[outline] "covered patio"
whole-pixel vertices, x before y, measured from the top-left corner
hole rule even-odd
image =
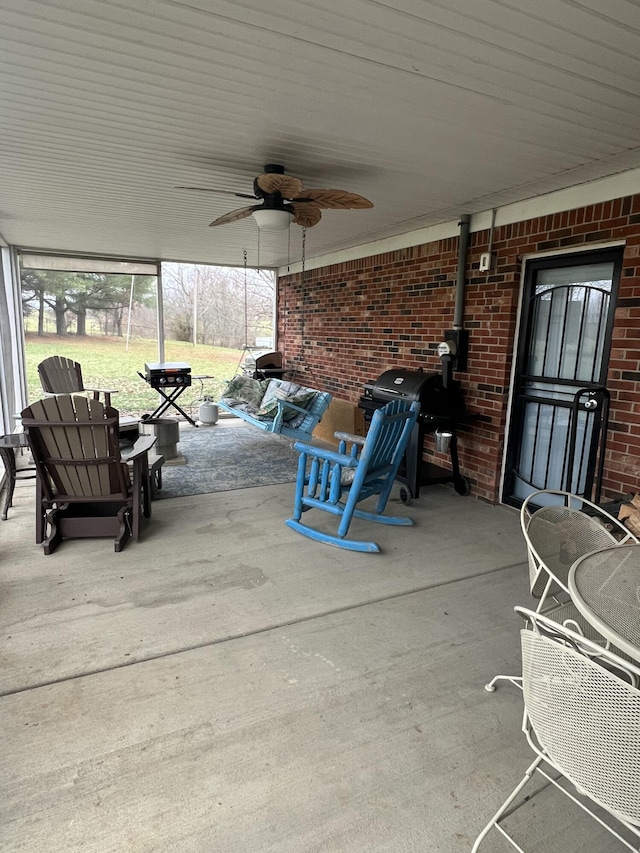
[[[522,696],[509,685],[490,695],[483,686],[494,673],[520,671],[519,622],[511,607],[529,601],[525,550],[515,510],[459,497],[450,486],[429,487],[410,508],[415,528],[384,528],[382,555],[354,554],[301,539],[282,523],[291,512],[292,484],[157,501],[143,540],[115,555],[109,540],[69,540],[47,559],[33,540],[33,486],[25,480],[18,485],[8,521],[2,523],[4,592],[2,695],[2,849],[62,851],[291,851],[465,851],[523,773],[532,756],[521,732]],[[507,820],[516,837],[548,853],[584,849],[615,852],[616,844],[553,790],[542,790]],[[495,832],[484,844],[493,853],[510,849]],[[407,511],[394,494],[389,511],[400,514]]]
[[[365,385],[390,367],[437,371],[446,332],[468,332],[468,364],[455,370],[470,411],[483,417],[461,440],[462,467],[473,483],[469,499],[442,485],[425,488],[409,510],[417,525],[381,531],[382,555],[355,554],[304,540],[283,524],[292,512],[292,483],[157,501],[143,539],[116,555],[109,540],[68,540],[47,559],[34,541],[33,482],[19,482],[8,520],[0,522],[3,657],[0,718],[4,735],[0,849],[10,851],[173,851],[181,853],[466,852],[533,758],[521,731],[522,695],[510,684],[489,695],[483,686],[495,673],[520,671],[519,622],[512,607],[529,602],[525,547],[515,510],[503,504],[508,456],[518,459],[513,412],[520,406],[527,305],[542,266],[579,268],[566,290],[566,306],[581,305],[585,267],[613,252],[591,383],[610,393],[611,417],[601,447],[605,498],[640,490],[640,401],[640,130],[637,14],[632,4],[559,1],[535,7],[519,0],[464,3],[360,0],[298,2],[157,0],[141,5],[121,0],[1,0],[0,157],[0,404],[4,435],[13,431],[27,400],[20,258],[32,254],[159,264],[164,260],[273,269],[278,279],[274,342],[289,368],[304,374],[353,410]],[[279,232],[260,231],[250,215],[234,216],[268,164],[280,165],[306,187],[359,193],[374,203],[371,209],[326,211],[320,223]],[[618,844],[548,787],[509,816],[509,827],[527,850],[615,852]],[[495,833],[484,845],[487,853],[511,850]],[[164,362],[161,306],[158,360]],[[407,512],[395,493],[389,511]]]

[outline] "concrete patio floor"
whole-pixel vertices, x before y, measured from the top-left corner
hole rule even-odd
[[[292,484],[157,501],[143,539],[116,555],[109,540],[68,540],[47,558],[33,540],[33,486],[22,481],[0,534],[2,656],[0,714],[2,731],[0,851],[173,851],[201,853],[420,851],[469,852],[477,834],[523,774],[533,757],[521,731],[522,696],[508,685],[489,695],[483,685],[497,672],[520,671],[516,603],[529,604],[525,551],[516,512],[458,496],[449,486],[428,487],[408,510],[394,497],[388,511],[414,517],[415,528],[374,528],[383,554],[354,554],[305,540],[283,525],[291,510]],[[513,813],[508,823],[526,850],[613,852],[621,847],[556,792],[537,786],[541,793]],[[494,832],[480,849],[492,853],[513,849]]]

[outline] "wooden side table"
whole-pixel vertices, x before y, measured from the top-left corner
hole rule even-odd
[[[0,458],[2,458],[7,477],[5,497],[2,512],[0,516],[1,520],[7,520],[8,510],[12,503],[16,480],[19,474],[20,479],[34,479],[37,475],[34,473],[23,473],[25,472],[36,471],[34,467],[17,470],[15,453],[17,449],[25,448],[29,446],[28,440],[25,432],[4,435],[0,440]]]

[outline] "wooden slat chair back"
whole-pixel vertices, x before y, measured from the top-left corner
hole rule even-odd
[[[43,360],[38,366],[38,372],[44,393],[55,395],[59,394],[90,393],[96,401],[100,398],[100,394],[104,394],[104,401],[107,406],[111,406],[111,394],[116,393],[115,389],[97,389],[85,387],[80,363],[65,357],[54,355]]]
[[[413,520],[407,517],[388,516],[384,513],[406,446],[417,419],[420,407],[419,401],[410,405],[397,399],[374,412],[367,438],[341,433],[335,433],[340,442],[337,452],[297,441],[293,448],[300,454],[294,501],[293,517],[286,521],[287,526],[311,539],[354,551],[377,552],[381,549],[376,542],[346,538],[352,518],[392,525],[413,525]],[[318,509],[339,517],[337,534],[326,532],[302,520],[302,515],[312,509]],[[378,495],[373,512],[356,508],[358,503],[374,495]]]
[[[148,487],[148,452],[155,439],[149,436],[128,459],[133,461],[133,477],[121,456],[118,438],[118,410],[82,396],[59,395],[35,402],[22,412],[22,418],[34,459],[37,473],[36,541],[44,543],[45,554],[51,553],[63,538],[114,536],[115,551],[120,551],[130,536],[140,537],[141,510],[148,514],[148,502],[143,502],[143,494]]]

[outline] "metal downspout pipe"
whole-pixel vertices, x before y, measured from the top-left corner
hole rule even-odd
[[[459,240],[457,273],[453,327],[455,329],[463,329],[465,293],[465,282],[466,260],[469,244],[470,222],[471,218],[469,214],[462,214],[459,223],[460,231]]]

